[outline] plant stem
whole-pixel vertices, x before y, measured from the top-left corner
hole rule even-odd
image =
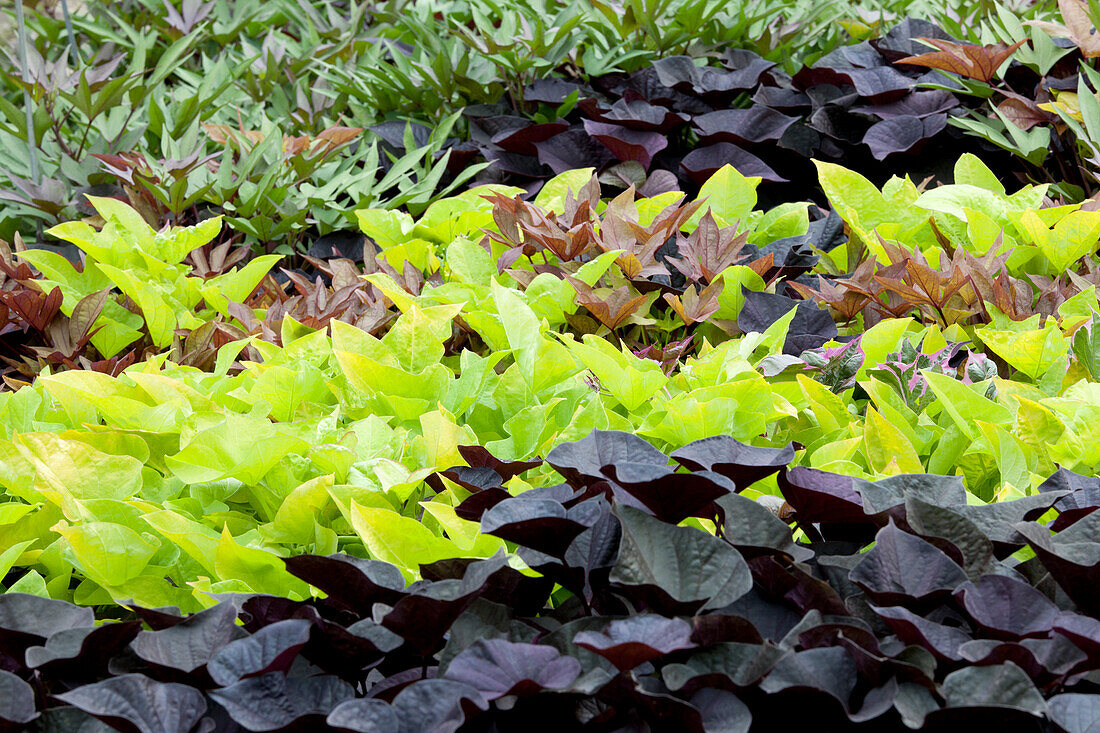
[[[35,138],[32,98],[29,88],[24,87],[24,97],[26,125],[31,177],[36,186],[40,183],[40,173]],[[17,29],[19,44],[20,73],[25,84],[30,84],[27,56],[27,37],[22,0],[15,1]]]

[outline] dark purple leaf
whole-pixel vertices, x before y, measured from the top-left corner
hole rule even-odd
[[[853,108],[852,111],[876,116],[883,120],[906,117],[926,118],[935,115],[946,113],[959,105],[958,99],[948,91],[942,90],[915,90],[898,100],[887,104],[862,106]]]
[[[21,730],[28,723],[38,717],[36,710],[34,690],[29,684],[12,673],[0,669],[0,730],[9,731]]]
[[[540,163],[549,167],[556,174],[580,168],[593,167],[600,170],[615,158],[605,145],[591,137],[584,129],[576,127],[544,141],[535,143]]]
[[[1063,693],[1051,697],[1047,702],[1049,718],[1060,727],[1066,733],[1096,733],[1100,728],[1100,694]]]
[[[797,310],[789,325],[782,353],[797,356],[807,349],[819,348],[838,335],[837,328],[828,310],[820,308],[812,301],[799,301],[780,295],[752,291],[742,286],[742,290],[745,300],[742,310],[738,317],[738,326],[745,333],[763,333],[773,324],[795,307]]]
[[[902,474],[872,482],[857,478],[853,481],[853,488],[861,496],[866,514],[883,514],[896,507],[902,507],[910,497],[939,506],[955,507],[967,504],[967,493],[961,476],[947,476],[931,474]]]
[[[580,84],[561,79],[549,78],[544,78],[536,80],[524,88],[523,97],[525,101],[553,105],[560,105],[574,92],[581,94],[583,90]]]
[[[924,37],[952,41],[956,39],[944,31],[937,25],[928,21],[912,17],[904,19],[890,29],[884,36],[870,41],[871,45],[889,61],[895,61],[902,58],[928,52],[928,46],[917,39]]]
[[[670,457],[681,465],[693,471],[713,471],[727,477],[736,484],[738,491],[742,491],[758,481],[778,471],[794,460],[794,448],[790,445],[780,449],[747,445],[729,436],[713,436],[695,441],[673,452]]]
[[[943,112],[922,118],[913,116],[900,116],[882,120],[869,128],[863,138],[863,142],[867,145],[876,159],[881,160],[892,154],[918,152],[926,141],[943,130],[947,123],[947,115]]]
[[[924,647],[944,661],[957,661],[961,659],[958,648],[972,640],[970,636],[960,628],[937,623],[914,613],[903,607],[880,607],[871,606],[872,610],[884,619],[904,643]]]
[[[516,643],[503,639],[479,640],[456,656],[448,667],[445,678],[466,684],[480,691],[488,701],[507,695],[528,696],[544,690],[559,690],[567,687],[581,674],[581,665],[575,658],[562,656],[553,647],[524,643]]]
[[[718,499],[717,504],[721,511],[721,526],[723,538],[745,555],[751,557],[761,554],[781,553],[791,558],[802,560],[807,559],[807,551],[794,543],[790,527],[771,511],[757,502],[737,494],[729,494]]]
[[[955,508],[980,528],[996,546],[1012,551],[1024,545],[1025,540],[1015,529],[1016,523],[1036,520],[1050,509],[1064,495],[1054,492],[1046,492],[1008,501],[1001,501],[985,504],[963,505]]]
[[[620,506],[615,511],[622,524],[622,539],[617,562],[609,578],[623,594],[636,599],[652,610],[670,615],[693,613],[706,608],[718,608],[733,602],[752,587],[752,576],[744,560],[736,550],[721,540],[698,529],[666,524],[632,507]]]
[[[891,522],[877,533],[874,546],[852,570],[849,577],[878,603],[899,605],[946,595],[968,581],[964,570],[942,551],[927,541],[899,529]]]
[[[223,706],[237,724],[250,731],[279,731],[295,726],[302,728],[322,725],[325,718],[338,704],[353,697],[355,692],[352,686],[336,677],[328,675],[304,678],[287,678],[283,673],[275,672],[242,680],[228,687],[210,692],[210,697]]]
[[[342,703],[333,709],[325,720],[327,724],[338,731],[353,733],[400,733],[401,728],[397,713],[389,703],[378,699],[353,699]]]
[[[810,68],[805,68],[794,76],[794,83],[802,89],[823,84],[847,84],[854,88],[858,95],[877,103],[887,103],[901,98],[914,87],[914,81],[892,67],[884,66],[876,66],[869,68],[849,68],[820,66],[825,60],[824,58]]]
[[[851,695],[856,685],[858,676],[856,665],[846,650],[840,647],[826,647],[789,654],[781,658],[760,684],[762,690],[770,694],[790,690],[819,692],[834,697],[847,711]]]
[[[668,466],[669,457],[635,434],[619,431],[606,431],[597,429],[581,440],[557,445],[548,454],[545,460],[551,466],[571,484],[579,488],[593,481],[603,480],[602,467],[618,463],[635,463]]]
[[[126,674],[92,684],[82,686],[68,692],[54,695],[57,699],[72,705],[119,730],[129,733],[188,733],[207,710],[206,700],[200,691],[182,684],[157,682],[141,674]]]
[[[587,100],[591,103],[580,105],[587,115],[598,121],[614,124],[635,130],[665,134],[674,129],[687,123],[690,119],[688,115],[673,111],[664,106],[651,103],[643,99],[628,100],[623,98],[615,101],[609,109],[600,107],[594,100]]]
[[[668,146],[668,138],[662,133],[636,130],[621,126],[587,119],[583,121],[585,131],[594,139],[601,143],[620,161],[636,161],[647,171],[654,156]]]
[[[692,58],[687,56],[673,56],[655,60],[653,67],[661,84],[685,93],[693,93],[711,104],[724,104],[736,97],[738,93],[750,90],[756,87],[764,73],[776,65],[757,56],[752,59],[742,56],[730,57],[729,62],[737,67],[733,70],[719,69],[696,66]]]
[[[702,689],[692,696],[689,703],[699,711],[705,733],[748,733],[752,722],[752,715],[747,705],[729,691],[715,689]]]
[[[1026,583],[1004,575],[987,575],[975,583],[967,582],[955,590],[955,596],[966,611],[983,630],[997,638],[1014,639],[1031,636],[1047,636],[1060,615],[1060,609],[1042,593]]]
[[[1027,675],[1015,664],[1006,663],[998,665],[962,668],[947,675],[942,686],[942,693],[949,708],[1006,708],[1041,717],[1047,707],[1041,695]]]
[[[773,645],[724,642],[712,645],[691,655],[682,663],[666,664],[661,671],[664,682],[673,691],[688,693],[710,687],[735,690],[753,686],[768,673],[780,658],[789,653]]]
[[[652,662],[670,653],[695,648],[695,644],[691,639],[692,625],[681,619],[672,619],[649,614],[642,614],[628,618],[612,621],[603,632],[587,631],[579,633],[574,637],[574,643],[607,659],[620,670],[627,671],[647,662]]]
[[[496,148],[482,147],[481,152],[492,164],[490,169],[527,178],[542,178],[548,175],[547,167],[541,163],[539,158],[505,151]]]
[[[391,704],[398,717],[401,732],[444,733],[453,733],[465,722],[467,716],[488,709],[489,703],[480,692],[466,684],[447,679],[430,679],[413,683],[400,691]]]
[[[243,679],[277,671],[286,671],[309,639],[312,622],[302,619],[288,619],[264,627],[248,637],[232,641],[216,652],[207,664],[207,671],[213,680],[224,687]]]
[[[735,109],[721,110],[695,117],[693,125],[701,140],[708,143],[725,142],[741,144],[779,140],[787,129],[797,118],[788,116],[764,106],[757,105],[747,109]]]
[[[762,105],[785,112],[804,111],[810,107],[810,99],[805,93],[797,90],[782,87],[762,86],[753,94],[752,101],[757,104]]]
[[[788,180],[777,173],[758,157],[731,143],[722,142],[705,147],[697,148],[686,155],[681,162],[682,172],[698,185],[702,185],[720,169],[726,165],[731,165],[743,175],[760,177],[763,181],[773,183],[784,183]]]
[[[140,631],[130,646],[140,659],[150,664],[191,673],[205,666],[217,651],[229,643],[247,636],[244,630],[236,624],[237,612],[233,604],[222,603],[190,616],[175,626],[158,631]]]
[[[959,647],[960,656],[971,663],[983,666],[1012,662],[1024,670],[1031,679],[1041,681],[1045,684],[1060,680],[1087,661],[1087,655],[1065,637],[1056,635],[1051,638],[1037,639],[1026,639],[1016,642],[1008,642],[989,639],[974,640]]]

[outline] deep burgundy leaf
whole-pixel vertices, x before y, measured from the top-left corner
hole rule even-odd
[[[677,473],[668,467],[649,463],[617,462],[603,468],[606,474],[659,519],[676,525],[690,516],[699,516],[712,506],[715,500],[737,490],[734,483],[720,474],[704,471],[687,474]],[[713,510],[708,514],[713,517]]]
[[[210,692],[210,697],[223,706],[237,724],[249,731],[279,731],[295,726],[304,730],[306,726],[320,726],[328,714],[340,703],[353,697],[355,692],[352,686],[336,677],[328,675],[304,678],[287,678],[281,671],[242,680],[228,687]]]
[[[890,155],[898,153],[912,153],[919,152],[925,142],[946,128],[948,116],[944,113],[937,113],[926,117],[906,116],[899,116],[881,120],[870,127],[863,137],[863,141],[869,148],[876,159],[883,160]]]
[[[207,710],[206,700],[199,690],[182,684],[157,682],[141,674],[125,674],[59,694],[53,695],[58,699],[76,707],[119,730],[131,733],[188,733]]]
[[[670,457],[681,465],[693,471],[712,471],[724,475],[736,484],[738,491],[742,491],[763,478],[775,473],[793,461],[794,451],[792,444],[780,449],[746,445],[730,436],[713,436],[695,441],[673,452]]]
[[[1057,501],[1054,506],[1059,512],[1059,516],[1048,526],[1055,531],[1060,531],[1082,517],[1100,508],[1100,478],[1080,475],[1061,467],[1037,488],[1042,493],[1061,491],[1070,492]]]
[[[656,154],[668,146],[668,138],[663,133],[636,130],[622,126],[585,119],[583,123],[585,131],[594,139],[601,143],[620,161],[635,161],[647,170]]]
[[[701,185],[711,178],[717,171],[726,165],[731,165],[745,176],[756,176],[769,183],[784,183],[788,180],[777,173],[758,157],[731,143],[721,142],[707,147],[696,148],[686,155],[681,162],[681,169],[695,184]]]
[[[504,488],[498,487],[483,490],[473,494],[462,501],[455,509],[457,516],[469,521],[480,522],[485,513],[494,506],[510,498],[511,494]]]
[[[899,529],[891,522],[877,533],[874,547],[868,551],[850,573],[850,578],[878,603],[900,605],[945,595],[953,591],[968,580],[964,570],[942,551],[927,541]]]
[[[779,473],[778,486],[785,499],[794,509],[800,523],[870,523],[864,512],[861,496],[854,490],[852,477],[799,466]]]
[[[698,116],[693,121],[693,125],[702,140],[708,143],[725,142],[741,144],[779,140],[788,127],[795,122],[797,118],[788,116],[767,107],[756,105],[747,109],[733,109],[721,110]]]
[[[55,674],[62,676],[86,677],[101,674],[106,668],[108,661],[136,637],[141,628],[140,621],[130,621],[106,624],[94,627],[67,629],[56,633],[47,640],[44,646],[29,647],[24,654],[28,668],[37,669],[40,674]]]
[[[216,652],[207,664],[207,671],[213,680],[224,687],[240,680],[276,671],[286,671],[294,659],[309,640],[312,622],[302,619],[287,619],[260,629],[250,636],[229,643]]]
[[[439,647],[447,631],[456,618],[471,605],[484,590],[494,570],[505,559],[501,556],[495,563],[471,564],[461,580],[447,580],[412,586],[411,592],[400,600],[386,613],[381,622],[386,628],[405,639],[404,649],[416,657],[425,658]]]
[[[574,638],[574,643],[592,651],[607,659],[619,669],[626,672],[644,663],[654,661],[670,653],[695,648],[695,643],[691,640],[692,626],[682,619],[672,619],[650,614],[642,614],[628,618],[612,621],[603,632],[590,631],[578,633]]]
[[[567,516],[567,510],[561,503],[546,499],[533,499],[518,497],[502,501],[484,513],[481,519],[482,533],[490,534],[552,556],[560,557],[575,537],[586,529],[583,524]]]
[[[328,596],[326,602],[339,608],[368,617],[375,603],[395,604],[405,593],[405,578],[395,566],[380,561],[355,558],[341,553],[329,556],[303,555],[284,558],[288,571],[297,577],[325,592]]]
[[[569,125],[562,123],[546,123],[544,124],[533,124],[523,127],[503,130],[493,135],[490,142],[505,151],[522,155],[533,156],[538,156],[537,144],[564,132],[569,129]]]
[[[455,657],[448,667],[444,678],[464,683],[480,691],[488,701],[507,695],[528,696],[544,690],[559,690],[567,687],[581,674],[581,665],[575,658],[562,656],[552,647],[533,644],[512,642],[504,639],[479,640]]]
[[[457,450],[470,467],[488,467],[498,473],[504,482],[515,476],[542,465],[542,460],[518,461],[504,461],[492,456],[490,452],[481,446],[466,446],[460,445]]]

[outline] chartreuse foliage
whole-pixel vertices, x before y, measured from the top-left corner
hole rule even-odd
[[[211,604],[211,593],[256,592],[301,599],[311,594],[306,584],[286,571],[281,557],[342,551],[395,564],[410,581],[425,563],[510,550],[502,537],[484,533],[456,508],[479,488],[480,445],[503,462],[533,459],[595,430],[626,430],[667,451],[720,434],[759,449],[797,445],[792,464],[872,480],[917,471],[961,476],[972,504],[1028,495],[1059,466],[1088,475],[1100,467],[1096,436],[1100,399],[1095,295],[1091,287],[1016,321],[990,300],[986,316],[945,326],[918,308],[870,325],[844,345],[828,312],[772,292],[806,266],[800,238],[816,233],[804,207],[755,212],[757,181],[726,168],[705,186],[700,201],[618,198],[602,203],[587,172],[565,175],[532,206],[499,189],[476,191],[435,204],[419,220],[367,211],[362,222],[393,262],[364,277],[399,314],[384,327],[369,332],[338,320],[316,332],[285,316],[276,342],[251,336],[221,346],[211,372],[173,363],[162,353],[114,377],[88,369],[41,375],[33,384],[0,396],[0,525],[7,588],[90,604],[124,601],[192,610]],[[138,225],[126,208],[98,201],[105,223],[102,231],[72,225],[62,229],[90,254],[81,278],[97,272],[123,290],[140,281],[131,298],[150,334],[195,328],[194,319],[217,318],[257,275],[246,267],[217,289],[177,271],[173,265],[217,223],[155,233]],[[862,212],[911,184],[901,181],[851,198],[852,232],[903,231]],[[522,474],[522,464],[503,485],[514,494],[556,482],[546,467]],[[954,188],[992,186],[975,160],[964,159]],[[762,475],[740,487],[751,499],[782,493],[774,476]],[[1050,217],[1053,230],[1074,211],[1023,208],[1020,216]],[[142,288],[156,288],[165,309],[142,305]],[[694,349],[668,356],[670,342],[683,335]],[[709,292],[717,301],[698,321],[690,317]],[[633,346],[639,338],[667,352],[658,359]],[[1020,238],[1037,252],[1020,262],[1024,270],[1047,254]],[[901,255],[900,246],[883,237],[885,255]],[[623,319],[614,314],[624,300],[636,305]],[[925,207],[892,207],[901,218]],[[1077,279],[1089,283],[1088,256]]]

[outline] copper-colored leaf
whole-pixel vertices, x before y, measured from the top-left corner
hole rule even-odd
[[[1025,41],[1020,41],[1009,46],[1001,43],[983,46],[972,44],[963,44],[941,39],[922,38],[919,39],[941,50],[904,58],[896,62],[952,72],[965,77],[986,82],[990,81],[997,70]]]
[[[568,280],[577,292],[575,302],[582,305],[610,330],[619,326],[636,311],[646,299],[645,295],[634,296],[629,287],[621,286],[603,297],[597,294],[592,288],[582,281],[566,276]]]

